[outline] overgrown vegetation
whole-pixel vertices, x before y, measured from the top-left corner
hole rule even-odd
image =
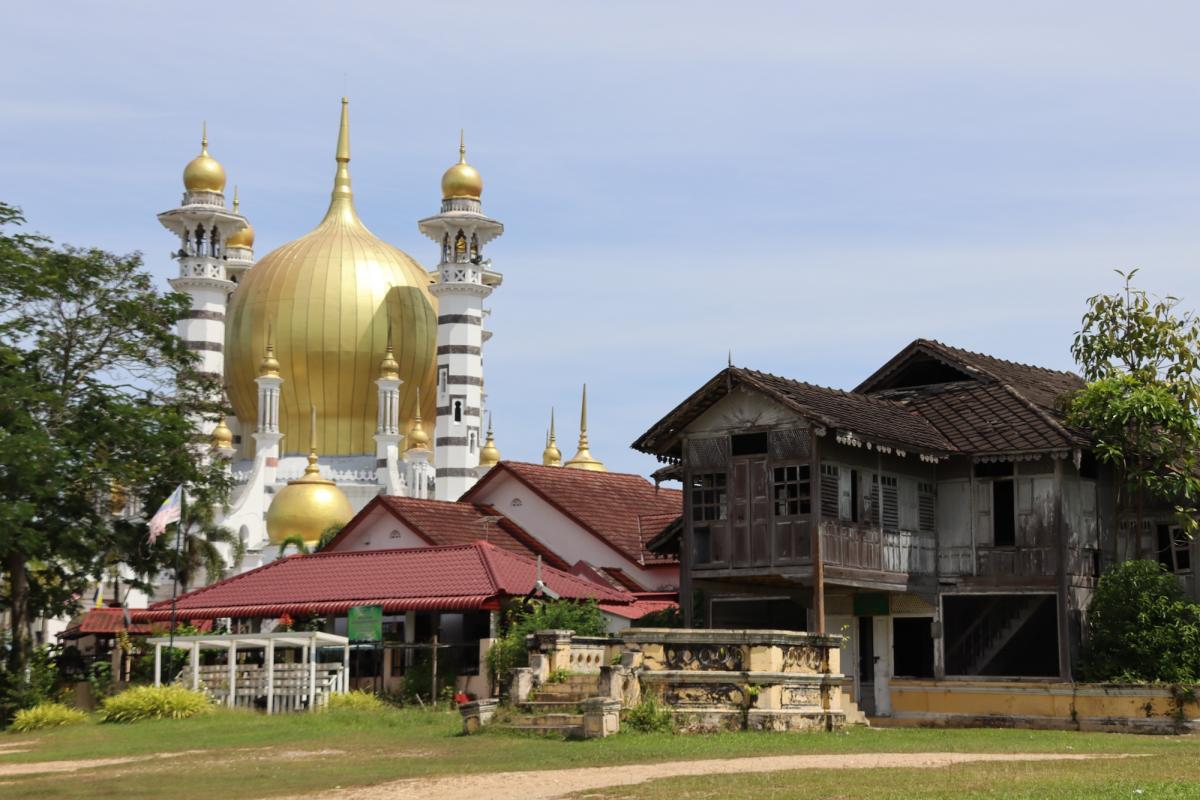
[[[1167,504],[1175,508],[1180,525],[1191,535],[1196,529],[1196,503],[1200,493],[1200,323],[1191,312],[1179,312],[1177,297],[1154,298],[1132,284],[1137,269],[1127,273],[1119,272],[1125,283],[1119,292],[1092,296],[1071,350],[1088,384],[1068,400],[1067,421],[1092,434],[1096,459],[1113,468],[1117,480],[1116,509],[1119,531],[1126,531],[1124,552],[1118,551],[1116,560],[1146,557],[1144,537],[1133,533],[1141,530],[1146,502]]]
[[[678,606],[674,606],[657,611],[651,612],[639,618],[632,623],[632,627],[643,628],[684,628],[684,621],[682,612]]]
[[[1082,664],[1084,680],[1100,682],[1138,682],[1194,683],[1200,680],[1200,607],[1185,597],[1175,577],[1153,561],[1130,561],[1115,566],[1100,579],[1089,609],[1087,642]]]
[[[195,691],[176,685],[162,686],[141,686],[128,689],[103,701],[99,713],[102,722],[123,723],[159,719],[183,719],[210,712],[213,708],[211,701],[203,692]]]
[[[531,600],[509,611],[505,621],[505,633],[494,642],[486,657],[487,665],[493,684],[504,684],[511,669],[528,665],[528,655],[525,643],[526,636],[539,630],[561,629],[570,630],[581,636],[597,636],[605,634],[606,624],[604,616],[595,601],[582,602],[563,600],[544,601]]]
[[[84,712],[60,703],[43,702],[32,707],[18,711],[14,717],[9,730],[15,733],[23,733],[43,729],[83,723],[88,720],[88,715]]]
[[[622,723],[630,729],[644,733],[665,733],[674,731],[672,713],[669,708],[661,704],[653,693],[648,693],[643,695],[638,705],[622,712]]]

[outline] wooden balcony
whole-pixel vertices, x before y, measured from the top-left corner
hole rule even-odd
[[[909,575],[928,575],[934,572],[936,546],[932,534],[903,531],[882,531],[877,528],[854,527],[835,523],[821,523],[821,539],[823,562],[827,565],[861,570]]]

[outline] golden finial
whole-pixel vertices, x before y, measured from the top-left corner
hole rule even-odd
[[[239,207],[239,198],[238,185],[235,185],[234,197],[233,198],[232,209],[234,213],[238,213]]]
[[[465,152],[466,154],[465,141],[465,129],[460,128],[460,144],[459,148],[460,158],[459,164],[466,164]]]
[[[348,221],[357,220],[352,203],[351,181],[349,172],[350,152],[348,101],[347,97],[342,97],[341,113],[335,158],[337,165],[333,190],[331,194],[331,202],[325,219],[337,214],[345,214]]]
[[[223,415],[211,434],[211,446],[213,450],[231,449],[233,446],[233,435],[231,430],[227,425],[226,420]]]
[[[407,436],[406,451],[428,451],[429,447],[429,436],[423,429],[422,422],[420,398],[420,391],[418,386],[416,392],[416,409],[413,423]]]
[[[202,122],[202,148],[201,155],[207,155],[207,146],[208,142],[207,137],[207,126],[206,120]]]
[[[228,237],[225,243],[227,248],[241,248],[252,249],[255,241],[255,233],[252,225],[245,221],[245,226]],[[232,209],[235,214],[239,214],[239,193],[238,188],[235,184],[235,188]]]
[[[480,452],[479,465],[483,467],[489,467],[493,466],[501,460],[501,454],[495,444],[493,430],[491,413],[489,413],[488,427],[485,445]]]
[[[551,413],[550,426],[548,430],[546,441],[546,446],[543,453],[543,465],[557,467],[562,466],[562,455],[556,443],[554,411],[552,406]]]
[[[389,320],[387,332],[387,341],[385,354],[381,362],[379,375],[379,379],[400,380],[399,369],[399,365],[394,356],[391,322]]]
[[[259,376],[279,376],[280,364],[276,357],[274,347],[272,326],[268,323],[266,348],[263,359],[260,365]]]
[[[587,397],[586,384],[584,384],[582,397],[579,440],[577,452],[573,458],[565,464],[566,468],[600,472],[607,471],[602,462],[594,458],[589,451],[589,444],[587,430]]]
[[[308,464],[305,469],[304,476],[314,476],[319,475],[318,457],[316,444],[317,436],[317,410],[315,404],[311,406],[310,427],[310,452],[307,459]]]

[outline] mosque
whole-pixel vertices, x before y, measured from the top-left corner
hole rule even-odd
[[[417,224],[438,248],[438,267],[427,271],[415,258],[374,236],[358,216],[351,187],[348,101],[343,97],[335,157],[336,167],[328,210],[313,231],[255,260],[253,227],[240,211],[236,189],[231,208],[226,206],[226,173],[209,151],[206,131],[199,154],[184,167],[181,205],[157,216],[178,239],[178,274],[170,285],[191,298],[191,309],[179,325],[179,334],[200,358],[200,369],[222,381],[228,402],[226,418],[199,423],[211,446],[207,455],[228,465],[235,487],[228,506],[218,511],[216,522],[238,535],[249,556],[244,568],[272,559],[284,541],[296,537],[312,545],[330,528],[340,528],[377,495],[455,501],[501,460],[489,422],[485,429],[487,395],[484,388],[485,301],[503,281],[484,249],[504,232],[503,225],[483,212],[481,174],[468,163],[461,139],[458,160],[442,176],[440,210]],[[551,428],[542,464],[599,473],[606,469],[587,449],[585,386],[578,453],[564,464]]]

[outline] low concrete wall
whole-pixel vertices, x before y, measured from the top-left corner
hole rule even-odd
[[[1196,701],[1200,687],[1188,686],[1083,684],[1032,680],[922,680],[897,678],[890,681],[890,693],[893,724],[948,727],[1020,727],[1104,731],[1172,733],[1200,730],[1200,705]]]
[[[652,694],[672,710],[677,726],[686,732],[741,729],[774,730],[833,730],[842,728],[846,721],[841,702],[840,650],[842,637],[773,630],[675,629],[629,629],[621,633],[627,650],[621,662],[634,670],[640,680],[642,694]]]

